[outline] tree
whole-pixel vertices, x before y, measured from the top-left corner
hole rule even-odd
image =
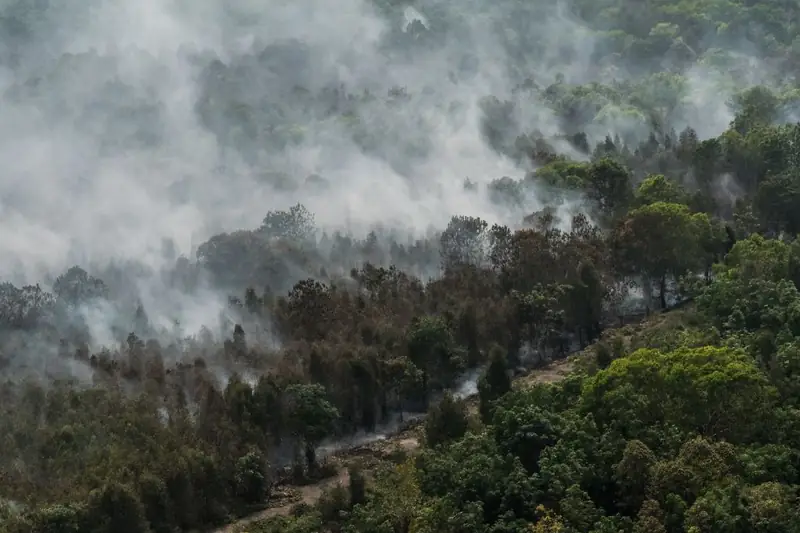
[[[440,251],[442,259],[442,266],[446,270],[466,265],[484,266],[487,250],[487,234],[488,223],[480,218],[464,216],[453,216],[440,238]]]
[[[522,183],[506,176],[499,179],[494,180],[488,185],[487,190],[490,200],[500,206],[509,207],[522,207],[524,200],[524,189]]]
[[[776,352],[775,339],[778,334],[800,335],[800,295],[794,283],[788,279],[793,264],[791,248],[778,240],[768,240],[756,235],[736,243],[726,258],[725,264],[716,268],[714,281],[697,297],[698,307],[725,335],[738,335],[743,345],[747,346],[769,367],[773,367],[772,360]]]
[[[339,411],[329,402],[325,388],[318,384],[298,384],[287,387],[285,391],[288,405],[288,422],[294,435],[304,442],[306,459],[309,470],[313,471],[316,467],[316,448],[319,443],[334,432],[339,416]]]
[[[323,338],[333,311],[332,290],[329,286],[316,280],[309,278],[297,282],[292,288],[285,300],[285,312],[283,317],[285,321],[285,326],[290,334],[298,338],[306,338],[312,340],[319,340]]]
[[[596,343],[593,350],[595,357],[595,361],[599,369],[606,369],[612,362],[614,355],[612,352],[611,347],[605,341],[601,341]]]
[[[235,324],[231,341],[226,340],[225,347],[226,347],[226,351],[233,359],[241,359],[245,357],[247,353],[247,343],[245,331],[240,324]]]
[[[540,458],[543,451],[550,446],[554,445],[558,440],[560,426],[562,422],[561,417],[534,402],[534,396],[515,392],[507,396],[519,396],[524,403],[518,402],[513,402],[507,405],[505,399],[496,408],[491,429],[492,434],[500,449],[519,458],[523,467],[530,473],[538,472]]]
[[[30,520],[31,530],[39,533],[83,533],[86,529],[86,510],[80,507],[69,505],[55,505],[53,506],[46,506],[34,512]]]
[[[418,479],[418,472],[414,460],[410,459],[398,465],[378,470],[370,498],[363,504],[355,506],[350,528],[347,532],[357,533],[368,531],[392,533],[408,533],[416,531],[415,527],[422,517],[424,509],[422,504],[424,500]]]
[[[687,204],[688,196],[680,185],[670,180],[661,174],[647,176],[638,186],[635,193],[635,201],[638,206],[648,205],[659,202],[681,204]]]
[[[650,470],[657,460],[655,455],[645,444],[638,440],[632,440],[627,442],[621,461],[615,466],[615,478],[620,490],[620,498],[623,504],[629,511],[637,512],[643,502],[650,477]]]
[[[760,125],[771,125],[776,118],[779,110],[779,98],[769,89],[762,86],[757,86],[737,94],[732,100],[730,106],[738,112],[730,127],[743,135],[750,130]]]
[[[701,265],[701,226],[707,222],[707,216],[700,214],[692,215],[685,205],[658,202],[632,210],[616,227],[613,238],[613,244],[621,270],[627,273],[643,276],[646,283],[657,281],[660,291],[659,295],[661,307],[666,308],[667,281],[670,276],[676,278],[686,274]]]
[[[74,266],[65,273],[56,279],[53,286],[53,291],[58,298],[70,306],[78,306],[96,299],[105,298],[108,294],[108,289],[103,281],[90,275],[84,270],[78,266]]]
[[[87,518],[92,527],[93,533],[146,533],[150,531],[143,506],[133,491],[127,486],[116,483],[112,483],[93,493],[91,497],[87,512]]]
[[[154,533],[170,533],[174,527],[173,503],[170,498],[168,492],[167,487],[163,480],[153,475],[145,475],[139,482],[139,496],[143,506],[146,518]]]
[[[748,238],[737,241],[725,258],[724,264],[720,267],[717,273],[719,275],[726,273],[745,284],[750,281],[756,279],[778,282],[789,278],[793,249],[784,242],[774,239],[766,239],[760,235],[753,235]]]
[[[754,201],[754,205],[767,229],[775,233],[785,231],[792,235],[797,235],[800,230],[800,212],[796,209],[800,199],[800,174],[794,171],[770,176],[760,183]]]
[[[296,242],[304,242],[310,240],[313,236],[315,229],[314,216],[300,203],[290,207],[288,211],[269,211],[263,220],[259,232],[267,238],[272,238],[285,239]]]
[[[464,363],[464,354],[456,347],[455,342],[451,329],[443,317],[427,315],[415,320],[408,329],[407,336],[407,347],[409,359],[423,374],[423,389],[426,393],[432,388],[450,386]]]
[[[405,398],[420,399],[424,399],[426,395],[423,389],[424,383],[423,371],[418,368],[408,357],[396,357],[384,362],[384,392],[390,397],[394,397],[394,403],[400,410],[401,420],[403,415]]]
[[[576,279],[568,285],[571,304],[569,316],[571,324],[577,327],[579,340],[581,347],[594,340],[601,332],[601,325],[604,300],[608,292],[603,279],[595,266],[589,259],[579,264]]]
[[[560,516],[556,515],[552,510],[546,509],[543,505],[537,506],[537,511],[540,517],[534,525],[531,525],[529,531],[532,533],[565,533],[567,530]]]
[[[31,329],[43,325],[52,314],[54,301],[53,296],[41,289],[39,285],[32,286],[30,285],[19,288],[8,282],[0,283],[0,330],[7,328],[12,329]]]
[[[478,383],[479,401],[479,409],[483,422],[488,423],[491,419],[493,408],[493,402],[511,390],[511,382],[506,354],[500,349],[495,346],[490,355],[489,364],[487,368],[480,378]]]
[[[588,195],[597,205],[605,220],[612,220],[626,209],[631,199],[631,177],[629,171],[619,163],[609,158],[603,158],[591,164],[588,174]]]
[[[493,269],[500,271],[511,263],[512,246],[512,240],[513,238],[511,230],[506,226],[494,224],[489,231],[488,239],[489,243],[489,260]]]
[[[359,466],[350,466],[348,469],[349,489],[350,499],[350,506],[353,507],[363,504],[367,501],[366,484],[366,479],[363,472]]]
[[[264,458],[258,452],[250,452],[236,460],[236,466],[235,481],[236,487],[235,491],[238,497],[246,504],[254,504],[262,502],[267,495],[269,488],[268,467]]]
[[[466,409],[462,402],[455,399],[450,392],[446,392],[440,402],[429,411],[428,416],[425,422],[425,432],[426,442],[428,446],[433,447],[451,442],[460,438],[466,433],[468,426],[467,414]]]
[[[276,442],[280,442],[283,433],[286,428],[286,419],[287,415],[284,411],[284,399],[285,391],[283,385],[276,380],[273,375],[264,375],[259,380],[252,392],[252,402],[253,410],[249,413],[255,426],[268,435]]]
[[[664,514],[656,501],[648,500],[642,505],[633,528],[633,533],[668,533],[664,525]]]
[[[589,531],[592,526],[601,518],[602,512],[598,510],[591,498],[578,484],[569,487],[566,492],[565,496],[559,501],[560,514],[563,518],[566,524],[578,531]]]
[[[775,482],[767,482],[744,490],[746,502],[749,525],[754,533],[776,533],[780,532],[793,533],[800,531],[800,511],[798,511],[798,498],[795,492],[787,485]]]
[[[746,515],[746,510],[742,504],[735,486],[727,486],[711,489],[699,497],[686,512],[686,530],[690,532],[715,533],[726,533],[740,531],[746,531],[743,527]]]
[[[741,351],[727,348],[704,347],[700,348],[683,348],[668,353],[650,349],[641,349],[626,357],[614,361],[608,369],[599,372],[587,381],[582,392],[582,409],[592,413],[599,426],[613,428],[627,439],[640,439],[650,447],[660,444],[659,428],[673,427],[681,432],[697,431],[711,438],[728,440],[732,442],[751,442],[763,431],[770,427],[770,417],[776,398],[776,392],[750,357]]]
[[[501,453],[495,441],[486,433],[478,434],[471,433],[447,446],[426,450],[418,459],[419,484],[422,492],[440,503],[439,511],[450,512],[447,518],[457,523],[464,519],[469,525],[475,519],[487,525],[518,520],[530,520],[534,518],[536,505],[539,500],[534,482],[522,467],[517,459],[510,455]],[[479,511],[476,518],[471,511],[474,505]],[[472,528],[465,531],[475,531],[474,523]]]
[[[535,364],[540,364],[544,362],[551,356],[553,351],[564,348],[562,335],[565,321],[565,314],[561,303],[563,294],[567,291],[567,286],[558,284],[538,285],[528,293],[510,292],[511,302],[512,324],[520,339],[528,343],[527,347],[533,354]]]

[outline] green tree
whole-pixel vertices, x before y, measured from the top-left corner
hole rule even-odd
[[[236,471],[234,479],[236,487],[235,491],[238,497],[246,504],[253,504],[262,502],[267,495],[269,487],[268,468],[265,460],[258,452],[251,452],[239,458],[236,463]]]
[[[589,531],[592,525],[596,523],[603,514],[595,505],[587,493],[581,489],[579,485],[572,485],[566,490],[566,494],[559,502],[558,506],[562,517],[567,525],[572,527],[575,531]]]
[[[700,496],[688,510],[686,514],[686,531],[701,533],[715,533],[746,532],[746,511],[738,495],[737,486],[713,488]]]
[[[112,483],[99,490],[93,492],[88,506],[87,517],[90,529],[94,533],[148,533],[150,530],[143,506],[135,494],[128,486],[116,483]]]
[[[519,340],[527,341],[528,345],[538,359],[536,363],[540,364],[548,360],[554,350],[563,350],[562,335],[565,323],[565,314],[562,296],[567,292],[567,286],[558,284],[543,285],[539,284],[527,293],[512,291],[510,295],[513,304],[512,311],[513,326],[518,333]]]
[[[656,501],[648,500],[644,502],[639,511],[633,529],[633,533],[668,533],[664,525],[664,514]]]
[[[679,204],[688,204],[688,196],[680,185],[661,174],[647,176],[638,186],[635,193],[635,203],[639,206],[649,205],[659,202]]]
[[[670,425],[685,434],[695,430],[709,437],[737,442],[750,442],[770,427],[770,414],[775,404],[776,392],[750,357],[741,351],[725,348],[703,347],[699,348],[684,348],[667,353],[643,348],[627,357],[615,360],[608,369],[599,372],[585,382],[582,393],[582,408],[593,415],[601,427],[613,428],[629,439],[639,439],[651,446],[661,444],[663,437],[658,434]]]
[[[509,373],[507,358],[506,354],[500,349],[495,346],[490,355],[489,365],[478,381],[479,403],[479,411],[484,422],[487,423],[491,420],[493,410],[492,407],[493,402],[511,390],[511,379]]]
[[[501,453],[495,442],[487,434],[470,434],[448,446],[426,450],[418,460],[418,477],[422,493],[441,502],[443,510],[453,511],[459,509],[467,511],[474,505],[481,509],[481,522],[491,526],[501,520],[530,519],[534,517],[538,498],[534,483],[516,458]]]
[[[800,201],[800,175],[796,172],[792,172],[769,176],[760,183],[754,201],[754,205],[764,223],[766,228],[776,233],[785,231],[792,235],[797,235],[800,230],[800,215],[796,207]]]
[[[349,466],[348,471],[350,502],[351,508],[364,503],[367,501],[366,484],[366,479],[364,474],[360,467],[356,466]]]
[[[611,220],[623,212],[629,205],[632,194],[631,177],[629,171],[619,163],[609,158],[604,158],[591,164],[588,173],[588,195],[597,205],[600,211],[607,220]]]
[[[288,423],[294,435],[303,441],[308,468],[313,471],[316,467],[316,448],[319,443],[334,432],[340,415],[338,409],[332,405],[328,399],[324,387],[318,384],[295,384],[286,388],[285,392],[288,404]]]
[[[424,512],[423,497],[419,485],[417,468],[414,460],[410,459],[399,465],[381,469],[377,473],[371,496],[366,503],[354,507],[352,520],[346,532],[350,533],[374,532],[379,533],[410,533],[416,530]]]
[[[609,292],[602,277],[601,273],[589,259],[579,265],[577,271],[577,279],[569,284],[569,294],[571,302],[570,315],[571,323],[577,326],[580,342],[582,346],[594,340],[601,332],[601,325],[604,301]]]
[[[529,531],[532,533],[565,533],[567,530],[561,517],[557,515],[551,510],[547,509],[543,506],[539,506],[537,510],[540,516],[536,523],[530,527]]]
[[[55,505],[53,506],[47,506],[37,510],[33,513],[30,522],[31,530],[37,533],[82,533],[86,531],[87,523],[86,510],[80,507],[72,505]],[[95,526],[90,523],[89,526]]]
[[[613,245],[622,271],[630,274],[643,276],[646,283],[657,282],[660,290],[660,301],[662,309],[666,307],[667,280],[671,277],[676,278],[688,273],[702,264],[701,227],[708,223],[707,216],[702,214],[692,215],[686,205],[658,202],[632,210],[618,225],[613,236]]]
[[[627,442],[621,461],[615,466],[615,479],[619,488],[621,502],[630,512],[637,512],[644,501],[646,489],[649,483],[651,470],[657,459],[654,453],[642,442],[638,440],[632,440]]]
[[[770,125],[777,117],[779,110],[779,98],[768,88],[761,86],[757,86],[737,94],[732,100],[731,105],[737,112],[737,114],[730,127],[743,135],[758,125]]]
[[[548,447],[556,443],[558,439],[560,425],[564,423],[558,415],[531,402],[523,405],[505,405],[504,401],[496,408],[493,419],[492,433],[498,445],[501,449],[518,457],[527,471],[533,473],[538,471],[541,453]]]
[[[756,486],[747,488],[744,492],[750,529],[755,533],[776,533],[780,532],[793,533],[800,531],[800,511],[798,511],[798,499],[795,490],[786,485],[775,482],[768,482]]]
[[[143,506],[146,518],[150,525],[154,533],[171,533],[174,529],[174,524],[173,503],[170,498],[168,492],[167,487],[164,481],[157,477],[152,475],[144,475],[139,482],[139,496]]]
[[[433,447],[451,442],[460,438],[466,433],[468,426],[467,412],[463,403],[455,399],[449,391],[444,394],[442,399],[438,404],[431,408],[425,421],[425,434],[427,446]]]
[[[420,318],[410,325],[407,334],[407,346],[409,358],[422,372],[423,391],[427,392],[433,388],[451,386],[458,372],[463,368],[464,354],[457,347],[451,329],[443,317],[427,315]]]

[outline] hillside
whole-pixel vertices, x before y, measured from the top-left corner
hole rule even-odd
[[[298,504],[313,506],[326,494],[338,487],[347,487],[350,482],[349,468],[358,467],[363,474],[369,475],[372,471],[382,468],[412,454],[421,446],[421,442],[424,438],[421,424],[415,422],[411,428],[384,437],[379,440],[340,451],[325,460],[330,476],[316,482],[294,486],[290,483],[279,485],[272,489],[285,497],[271,497],[268,508],[247,516],[227,526],[214,530],[214,533],[238,533],[260,527],[258,523],[266,521],[273,517],[289,515]],[[577,354],[569,359],[561,360],[545,365],[519,377],[513,382],[516,387],[526,387],[541,383],[555,383],[565,378],[573,369],[574,363],[573,358],[582,356]],[[477,415],[478,404],[476,395],[465,399],[472,415]]]
[[[240,1],[6,0],[0,6],[0,243],[0,531],[11,533],[170,533],[228,530],[232,522],[261,533],[800,533],[800,134],[798,0],[652,0],[496,0],[295,0]]]

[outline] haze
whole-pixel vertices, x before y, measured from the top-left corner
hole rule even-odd
[[[18,284],[49,282],[75,263],[95,272],[134,261],[144,269],[136,286],[151,318],[167,323],[177,317],[197,328],[217,316],[228,295],[208,287],[190,297],[169,291],[156,273],[172,266],[179,253],[193,259],[196,248],[214,234],[257,227],[267,212],[301,203],[314,214],[318,228],[364,234],[375,225],[420,235],[431,228],[442,229],[453,215],[467,214],[514,225],[545,202],[530,189],[521,210],[492,203],[483,186],[504,176],[520,179],[533,165],[501,154],[519,135],[536,130],[560,153],[582,158],[561,134],[569,133],[534,92],[517,91],[524,81],[543,88],[557,80],[572,83],[626,79],[642,69],[596,62],[596,37],[561,6],[527,6],[504,2],[490,8],[474,2],[451,4],[435,0],[390,6],[356,0],[268,2],[206,0],[82,1],[3,2],[4,27],[0,140],[0,258],[0,279]],[[681,105],[666,120],[681,129],[693,118],[701,136],[717,135],[733,116],[719,95],[720,81],[701,64],[689,71]],[[644,120],[611,104],[585,128],[594,143],[611,134],[641,140],[651,132]],[[485,139],[484,97],[512,101],[515,112],[492,147]],[[519,10],[518,27],[501,27],[510,10]],[[580,199],[572,198],[561,209],[580,209]],[[479,187],[464,188],[466,178]]]

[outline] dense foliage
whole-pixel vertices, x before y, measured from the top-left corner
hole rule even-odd
[[[738,242],[697,294],[696,304],[653,317],[642,325],[608,329],[571,376],[558,383],[516,388],[497,398],[491,387],[508,390],[501,376],[503,363],[493,358],[480,387],[481,414],[487,424],[469,427],[467,413],[449,396],[433,409],[426,423],[426,450],[398,466],[389,466],[378,475],[363,504],[340,502],[338,515],[325,506],[300,512],[297,518],[266,520],[257,531],[436,532],[721,532],[796,531],[800,522],[798,511],[800,412],[797,408],[795,345],[797,340],[792,310],[800,300],[790,275],[794,245],[756,235]],[[484,410],[484,400],[492,407],[488,416]]]
[[[496,209],[520,215],[517,227],[491,223],[467,213],[454,216],[447,227],[422,239],[405,240],[401,233],[379,228],[364,237],[323,232],[303,204],[267,213],[260,228],[216,235],[162,274],[175,291],[191,292],[208,285],[233,295],[220,321],[224,340],[207,330],[188,336],[180,324],[151,323],[124,268],[90,273],[76,265],[47,288],[0,283],[0,527],[12,533],[163,533],[209,528],[263,506],[287,466],[298,479],[322,476],[321,445],[360,430],[389,430],[403,415],[428,411],[423,451],[367,481],[353,474],[348,493],[255,526],[264,532],[421,533],[682,533],[800,533],[800,241],[800,123],[795,124],[800,96],[790,75],[800,63],[795,2],[690,1],[637,3],[617,0],[571,2],[559,16],[572,24],[593,48],[583,73],[532,79],[526,65],[573,66],[578,49],[544,31],[554,19],[550,3],[505,1],[469,4],[416,1],[426,20],[385,36],[387,62],[452,45],[480,14],[500,40],[515,85],[510,94],[484,95],[481,118],[486,143],[530,171],[520,180],[500,176],[481,191],[469,181],[464,190],[489,195]],[[398,167],[426,153],[426,124],[413,131],[414,143],[371,119],[375,106],[409,112],[423,95],[395,86],[384,95],[340,86],[312,87],[313,54],[297,42],[272,46],[243,64],[209,61],[197,113],[220,142],[243,152],[265,149],[275,154],[335,121],[365,151]],[[589,355],[572,375],[558,383],[514,389],[511,374],[584,349]],[[703,106],[691,97],[706,77],[732,98],[722,128],[692,121]],[[0,29],[20,48],[40,30],[22,6]],[[749,63],[736,50],[745,40],[762,63],[764,86],[741,87]],[[477,374],[478,417],[450,392]],[[69,76],[97,56],[63,56],[51,75]],[[465,47],[451,76],[464,80],[482,67]],[[532,102],[553,116],[549,132],[524,123]],[[282,91],[237,91],[251,79],[281,80]],[[10,96],[25,100],[48,80],[36,73],[37,83],[10,87]],[[377,1],[374,9],[390,18],[408,7]],[[305,187],[336,187],[322,176],[311,176]],[[266,171],[265,180],[278,187],[286,178]],[[639,329],[629,323],[652,313],[656,316]],[[548,207],[528,211],[532,196]],[[106,344],[97,347],[99,321]]]

